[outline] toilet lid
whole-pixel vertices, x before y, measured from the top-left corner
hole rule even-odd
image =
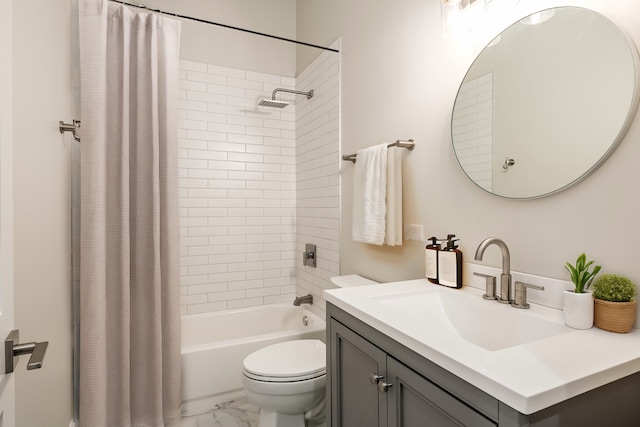
[[[266,381],[299,381],[317,377],[326,373],[326,346],[321,340],[295,340],[282,342],[265,347],[252,353],[244,359],[243,366],[245,375],[254,379]]]

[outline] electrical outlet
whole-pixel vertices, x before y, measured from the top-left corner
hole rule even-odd
[[[404,236],[405,240],[411,240],[424,241],[424,230],[423,225],[419,224],[406,224],[404,231]]]

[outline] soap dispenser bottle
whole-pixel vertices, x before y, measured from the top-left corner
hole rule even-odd
[[[454,243],[460,239],[454,239],[455,235],[453,234],[448,234],[446,242],[446,246],[439,252],[438,261],[438,279],[440,284],[446,286],[456,288],[462,288],[462,253]]]
[[[441,250],[441,246],[436,237],[430,237],[425,249],[425,276],[430,283],[439,284],[438,279],[438,255]]]

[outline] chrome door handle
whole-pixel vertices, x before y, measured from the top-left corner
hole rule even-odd
[[[5,340],[5,373],[12,373],[17,363],[17,357],[26,354],[31,354],[29,361],[27,365],[27,370],[37,369],[41,368],[48,344],[48,341],[37,343],[34,342],[19,344],[19,330],[12,330]]]

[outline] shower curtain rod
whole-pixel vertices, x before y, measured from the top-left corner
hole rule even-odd
[[[183,19],[204,23],[221,27],[235,30],[279,40],[298,44],[306,46],[320,49],[337,53],[339,53],[339,50],[322,46],[299,41],[296,40],[278,36],[238,27],[197,18],[192,17],[170,12],[163,11],[159,9],[155,9],[139,3],[130,3],[118,0],[108,0],[110,1],[128,6],[146,10],[153,12],[172,16]]]

